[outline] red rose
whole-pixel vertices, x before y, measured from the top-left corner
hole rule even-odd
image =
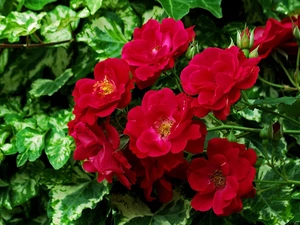
[[[203,52],[196,55],[189,63],[187,67],[182,70],[180,77],[182,86],[185,92],[190,95],[197,95],[197,99],[194,99],[192,106],[196,108],[195,113],[198,117],[203,117],[212,110],[216,117],[224,121],[230,113],[230,106],[240,98],[240,90],[251,88],[254,84],[258,76],[259,68],[257,65],[260,59],[256,58],[247,59],[242,51],[238,47],[234,46],[228,49],[210,48],[206,48]]]
[[[186,29],[181,21],[176,21],[171,18],[163,19],[161,25],[158,21],[151,19],[140,28],[135,28],[132,41],[124,45],[122,52],[122,58],[130,64],[134,79],[140,89],[147,87],[153,84],[160,75],[161,71],[172,68],[174,65],[174,59],[184,53],[188,47],[189,44],[193,39],[195,35],[193,27]]]
[[[113,177],[116,176],[121,183],[129,189],[134,182],[135,184],[135,172],[130,170],[131,166],[123,155],[121,151],[117,151],[120,143],[119,135],[115,128],[109,124],[108,125],[108,120],[103,127],[103,129],[96,124],[90,126],[86,124],[81,122],[77,123],[74,127],[74,131],[72,134],[73,138],[75,139],[76,147],[74,154],[74,160],[84,160],[83,167],[86,171],[91,172],[98,172],[98,181],[100,182],[105,178],[108,182],[112,182]]]
[[[173,196],[173,189],[171,181],[172,178],[184,180],[187,177],[182,174],[185,174],[188,167],[188,164],[184,158],[183,152],[179,152],[181,153],[175,154],[169,153],[163,156],[157,157],[149,157],[142,159],[138,162],[132,163],[134,165],[133,170],[136,171],[138,183],[139,183],[141,188],[144,190],[144,194],[145,198],[149,201],[153,201],[157,196],[160,202],[167,202],[171,200]]]
[[[130,136],[129,148],[138,158],[144,158],[148,156],[155,157],[165,155],[169,152],[174,153],[178,153],[184,150],[201,153],[203,149],[203,144],[206,133],[205,125],[199,121],[193,121],[193,111],[190,105],[190,98],[182,93],[176,96],[173,91],[165,87],[164,89],[156,91],[152,90],[147,92],[143,98],[141,106],[138,106],[131,109],[128,114],[128,121],[124,133]],[[192,141],[193,145],[187,144]]]
[[[91,125],[96,121],[98,117],[104,117],[108,116],[117,108],[123,108],[128,105],[131,99],[131,95],[130,90],[134,87],[130,78],[129,69],[128,64],[124,61],[120,59],[114,58],[109,58],[104,61],[100,62],[95,66],[94,73],[95,79],[90,79],[86,78],[78,80],[76,84],[75,88],[73,92],[74,100],[79,109],[85,113],[82,116],[81,121],[87,123]]]
[[[257,157],[255,151],[251,149],[246,150],[245,145],[232,142],[229,142],[227,139],[215,138],[209,141],[207,151],[208,160],[203,158],[199,158],[192,160],[188,173],[188,181],[192,189],[198,192],[194,197],[191,202],[192,207],[196,210],[202,211],[206,211],[212,208],[216,215],[226,216],[235,212],[239,212],[242,208],[242,203],[241,198],[252,196],[255,190],[252,184],[256,171],[254,167]]]
[[[293,31],[293,26],[292,22],[290,18],[285,19],[281,21],[278,21],[270,17],[266,23],[266,27],[259,27],[255,28],[254,33],[254,42],[253,49],[259,46],[258,51],[260,58],[266,58],[271,52],[277,48],[280,48],[290,53],[297,51],[297,44],[294,40]],[[298,22],[294,16],[293,20],[297,23],[300,21],[298,17]]]

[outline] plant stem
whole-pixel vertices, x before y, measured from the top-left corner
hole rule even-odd
[[[294,87],[291,87],[287,85],[283,85],[277,84],[270,82],[259,76],[258,79],[262,82],[270,86],[278,88],[283,89],[283,91],[297,91],[298,89]]]
[[[283,114],[281,114],[265,107],[257,105],[253,105],[250,103],[245,101],[241,101],[241,102],[250,107],[256,108],[269,113],[279,117],[281,117],[294,123],[300,126],[300,122],[298,122],[298,121]]]
[[[300,185],[300,181],[294,180],[279,181],[277,180],[273,181],[267,180],[254,180],[255,183],[263,183],[278,184],[291,184]]]
[[[179,77],[175,74],[174,73],[176,83],[178,88],[180,91],[181,92],[183,92],[183,90],[181,86]]]
[[[293,85],[294,86],[298,89],[296,90],[299,90],[299,87],[291,76],[290,74],[282,63],[281,61],[278,61],[279,66],[280,65],[284,72],[287,76],[290,81]]]
[[[65,43],[70,43],[74,40],[72,38],[71,40],[67,40],[56,42],[45,43],[29,44],[9,44],[1,43],[0,45],[0,49],[5,48],[30,48],[41,47],[57,45]]]
[[[299,91],[299,65],[300,61],[299,63],[300,59],[300,47],[298,42],[298,50],[297,54],[296,67],[294,75],[295,81],[298,89]]]
[[[240,126],[224,125],[222,125],[217,127],[213,127],[207,128],[208,133],[210,131],[220,130],[229,129],[239,130],[243,131],[256,132],[256,133],[260,132],[261,129],[257,128],[242,127]]]
[[[259,133],[261,130],[261,128],[254,128],[238,126],[228,125],[220,125],[222,126],[212,127],[207,128],[208,133],[209,132],[211,131],[222,130],[229,130],[229,129],[245,131],[250,132]],[[300,130],[283,130],[284,134],[300,134]]]

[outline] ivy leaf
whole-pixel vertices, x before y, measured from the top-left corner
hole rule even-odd
[[[102,5],[102,1],[104,0],[85,0],[84,2],[85,4],[83,5],[87,6],[87,7],[89,10],[92,16],[93,15],[94,15]]]
[[[43,148],[44,148],[44,134],[40,134],[38,131],[28,127],[24,129],[19,131],[16,135],[16,146],[19,153],[19,154],[17,158],[17,166],[19,167],[25,164],[25,163],[28,159],[31,163],[37,159],[41,156]]]
[[[73,74],[71,69],[67,69],[62,75],[58,77],[54,80],[46,79],[38,79],[33,82],[31,90],[28,92],[34,97],[38,97],[46,95],[51,96],[61,88],[68,80]]]
[[[163,8],[156,6],[154,6],[152,10],[149,10],[147,11],[142,15],[143,21],[142,23],[144,24],[145,23],[150,19],[152,18],[153,19],[160,21],[165,17],[165,12]]]
[[[11,191],[10,193],[12,206],[16,206],[21,204],[27,201],[38,194],[38,175],[44,168],[44,166],[42,162],[38,161],[37,162],[31,163],[30,163],[23,168],[19,171],[11,178],[10,183]]]
[[[276,188],[268,189],[270,190],[260,192],[259,190],[270,187],[262,183],[256,183],[256,187],[258,191],[258,195],[254,198],[244,200],[244,210],[243,215],[250,221],[254,222],[260,221],[265,224],[276,225],[286,225],[293,217],[291,210],[290,200],[293,189],[291,186],[285,185],[284,186],[280,185]],[[258,180],[267,180],[274,181],[282,180],[282,178],[278,178],[278,176],[272,168],[266,165],[262,165],[259,169],[257,177]]]
[[[41,33],[44,37],[44,41],[47,42],[55,42],[68,40],[72,39],[72,31],[76,29],[78,25],[79,21],[79,19],[77,16],[76,12],[68,7],[61,5],[57,5],[56,8],[51,11],[47,13],[43,20],[43,25],[41,28]]]
[[[91,74],[98,60],[96,60],[95,54],[91,48],[87,45],[84,43],[81,44],[85,46],[80,46],[78,49],[79,53],[72,67],[73,74],[74,74],[72,78],[69,80],[67,84],[70,85],[74,84],[76,81],[82,78],[87,76],[90,72]]]
[[[253,136],[246,138],[251,141],[250,142],[248,148],[253,148],[259,155],[264,157],[267,158],[275,157],[277,158],[284,159],[286,158],[287,150],[287,144],[284,138],[282,138],[278,141],[274,141],[270,140],[266,143],[264,144],[262,143],[262,139],[257,136]]]
[[[16,42],[19,41],[19,36],[25,36],[29,35],[33,33],[41,27],[41,22],[42,18],[47,14],[44,12],[37,14],[31,11],[21,12],[12,11],[3,21],[2,19],[1,23],[5,26],[5,28],[0,35],[0,39],[7,38],[10,43]]]
[[[122,31],[119,25],[114,21],[108,19],[104,17],[96,18],[91,24],[86,24],[83,28],[81,32],[77,34],[77,41],[85,42],[90,46],[98,53],[100,60],[102,60],[111,57],[120,57],[122,49],[127,40]]]
[[[46,139],[45,148],[45,152],[48,158],[50,163],[53,167],[53,168],[57,170],[63,167],[70,157],[72,151],[75,147],[73,138],[69,136],[65,136],[65,132],[62,130],[51,129],[50,133],[47,134]]]
[[[254,105],[261,105],[265,104],[274,105],[282,103],[283,104],[287,105],[291,105],[300,97],[290,97],[284,96],[286,97],[277,98],[273,98],[259,99],[254,101],[253,104]]]
[[[39,11],[37,10],[42,10],[44,6],[52,2],[58,1],[56,0],[25,0],[24,4],[26,8],[33,10]]]
[[[115,224],[122,225],[130,225],[141,224],[146,225],[163,224],[182,225],[187,224],[188,219],[190,216],[190,202],[183,199],[177,192],[173,198],[171,202],[165,204],[154,213],[151,212],[147,205],[140,200],[134,197],[127,195],[116,195],[112,196],[112,205],[114,205],[119,209],[120,213],[115,220]]]
[[[95,180],[77,184],[72,186],[70,185],[58,185],[54,187],[49,193],[50,197],[49,207],[48,211],[48,215],[51,220],[53,225],[66,225],[73,224],[73,222],[81,216],[83,210],[87,208],[93,209],[97,203],[101,201],[105,195],[109,193],[109,190],[106,182],[99,183]]]
[[[175,20],[179,20],[189,12],[190,8],[202,8],[207,10],[211,12],[215,17],[220,18],[222,17],[222,11],[220,6],[221,4],[221,0],[158,0],[170,17],[174,18]]]
[[[52,114],[51,115],[49,121],[49,127],[59,130],[65,130],[67,134],[68,128],[67,123],[72,120],[74,116],[72,112],[72,109],[68,109],[70,110],[60,110]]]

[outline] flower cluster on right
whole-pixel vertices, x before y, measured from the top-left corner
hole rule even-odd
[[[256,174],[255,165],[257,157],[254,149],[247,149],[245,145],[230,141],[225,138],[213,138],[207,141],[207,147],[204,155],[204,145],[207,138],[207,128],[202,120],[210,111],[218,120],[226,120],[231,111],[231,106],[240,99],[242,91],[253,87],[258,77],[259,70],[258,63],[276,48],[285,48],[289,51],[293,51],[294,41],[293,30],[299,27],[299,18],[294,17],[292,20],[279,22],[272,19],[268,20],[266,27],[257,27],[253,32],[246,29],[238,35],[237,46],[232,46],[226,49],[211,47],[195,55],[177,78],[184,92],[177,92],[167,87],[163,87],[158,90],[150,90],[163,73],[172,69],[179,57],[185,53],[195,37],[193,27],[185,28],[182,22],[171,18],[163,19],[161,23],[151,19],[141,27],[134,30],[133,40],[123,46],[121,59],[111,58],[100,62],[95,66],[94,79],[85,78],[77,81],[73,94],[75,104],[74,111],[75,119],[69,122],[69,134],[75,139],[76,147],[73,158],[83,161],[83,168],[88,172],[96,173],[99,182],[105,179],[111,183],[116,178],[129,189],[135,184],[143,190],[145,199],[151,201],[157,198],[162,202],[169,202],[172,198],[173,189],[179,181],[186,182],[195,193],[190,205],[196,210],[205,211],[212,209],[216,215],[225,216],[242,210],[242,199],[255,196],[254,178]],[[112,116],[121,108],[125,114],[126,121],[122,130],[113,126]],[[134,88],[146,90],[144,95],[137,98],[131,94]],[[128,137],[128,144],[119,144],[123,136]]]

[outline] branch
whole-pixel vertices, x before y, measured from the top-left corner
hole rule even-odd
[[[50,46],[57,45],[65,43],[70,43],[74,40],[72,39],[68,40],[67,40],[56,42],[45,43],[29,44],[9,44],[1,43],[0,45],[0,49],[7,48],[32,48],[39,47]]]

